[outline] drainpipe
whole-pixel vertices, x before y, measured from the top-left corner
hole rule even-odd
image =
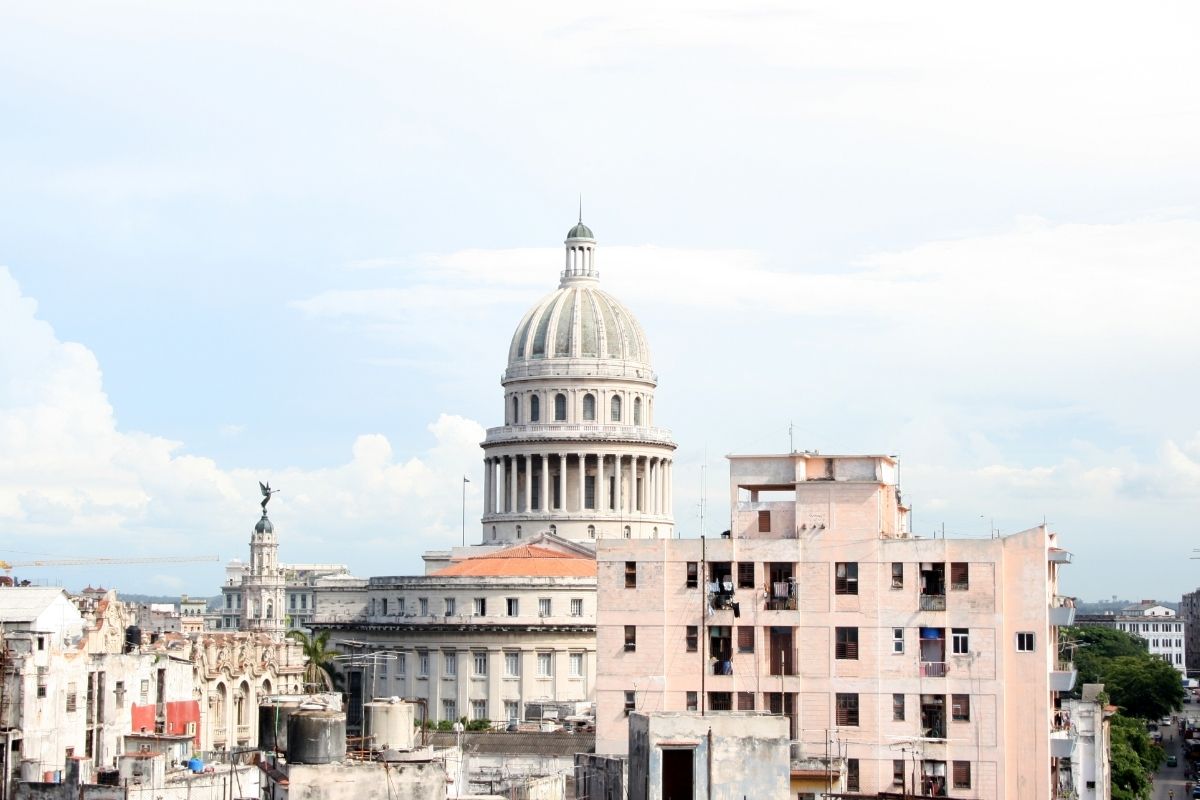
[[[713,762],[713,733],[710,725],[707,734],[707,800],[712,800],[713,782],[712,768]]]

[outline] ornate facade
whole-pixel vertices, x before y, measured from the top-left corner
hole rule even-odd
[[[595,268],[596,238],[582,221],[569,230],[559,288],[526,312],[510,344],[507,368],[501,381],[505,391],[504,425],[487,430],[484,465],[483,544],[506,544],[544,532],[580,542],[604,538],[671,538],[674,526],[671,504],[671,471],[675,445],[668,430],[654,426],[654,391],[657,382],[643,330],[629,310],[599,287],[599,273]]]

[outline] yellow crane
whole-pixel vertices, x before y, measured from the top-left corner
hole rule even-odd
[[[160,556],[156,557],[111,558],[100,557],[68,559],[43,559],[19,562],[11,562],[0,560],[0,569],[9,574],[16,568],[29,568],[65,566],[91,566],[128,565],[168,563],[209,562],[220,561],[219,556]]]

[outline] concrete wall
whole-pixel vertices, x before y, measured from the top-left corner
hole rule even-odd
[[[289,800],[446,800],[446,779],[445,770],[441,763],[390,763],[368,762],[324,765],[287,765],[288,787],[287,796]]]
[[[627,761],[620,757],[581,753],[575,755],[575,791],[574,796],[576,800],[623,800],[625,793]]]
[[[629,783],[628,800],[663,800],[663,750],[684,750],[692,753],[693,775],[693,797],[710,797],[714,800],[740,800],[751,797],[761,800],[783,800],[790,796],[790,741],[787,718],[777,716],[732,714],[701,716],[695,713],[633,714],[629,721]]]

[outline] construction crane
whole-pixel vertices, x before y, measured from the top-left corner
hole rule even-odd
[[[215,562],[220,560],[218,556],[161,556],[157,557],[112,558],[97,557],[93,558],[59,559],[46,559],[18,562],[11,562],[0,560],[0,569],[9,575],[14,568],[29,568],[67,566],[94,566],[200,562]]]

